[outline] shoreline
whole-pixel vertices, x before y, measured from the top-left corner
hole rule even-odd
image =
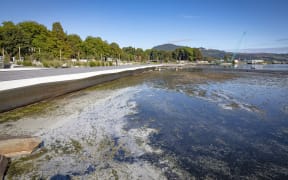
[[[153,69],[161,70],[161,68],[174,68],[178,69],[192,68],[196,70],[216,72],[218,71],[230,73],[260,73],[282,75],[288,74],[288,71],[255,69],[238,69],[227,67],[208,65],[186,64],[162,64],[160,65],[150,65],[126,67],[115,68],[83,69],[81,70],[87,70],[88,72],[75,73],[75,69],[68,70],[68,74],[61,74],[50,76],[37,77],[31,78],[24,77],[23,79],[19,79],[4,81],[0,81],[0,113],[5,112],[20,107],[38,102],[43,100],[52,98],[69,93],[83,89],[106,82],[114,80],[132,75]],[[59,69],[61,73],[66,72],[66,69]],[[40,70],[31,70],[36,73]],[[47,72],[47,69],[43,70]]]
[[[37,78],[23,79],[18,80],[4,81],[0,82],[0,112],[4,112],[20,107],[41,101],[42,100],[53,98],[65,94],[83,89],[102,83],[114,80],[139,73],[162,66],[163,65],[150,65],[146,66],[142,66],[126,68],[104,70],[100,71],[71,74],[52,76],[41,77]]]
[[[11,121],[0,125],[6,132],[0,134],[16,134],[20,136],[30,135],[40,137],[44,143],[44,147],[28,156],[23,161],[21,157],[16,157],[12,159],[12,165],[8,170],[7,177],[14,179],[21,177],[28,178],[32,176],[51,178],[59,175],[68,176],[75,178],[89,178],[94,179],[95,177],[107,179],[111,177],[134,179],[141,176],[145,179],[166,179],[161,170],[148,162],[140,160],[141,155],[145,153],[151,153],[155,151],[149,144],[149,135],[157,131],[153,129],[135,129],[128,131],[123,129],[127,122],[126,115],[137,113],[136,109],[136,105],[133,98],[138,89],[128,87],[123,89],[91,91],[91,90],[78,91],[70,95],[66,95],[55,100],[55,105],[62,107],[45,112],[40,116],[30,116],[24,117],[15,122]],[[13,173],[19,168],[23,171],[16,174]],[[141,144],[136,143],[140,140]],[[55,167],[58,168],[56,172]],[[104,114],[101,112],[106,111]]]
[[[44,106],[44,111],[31,115],[25,116],[17,121],[8,121],[0,125],[3,130],[1,134],[5,134],[30,135],[37,136],[44,140],[45,144],[42,150],[33,153],[24,159],[20,158],[12,159],[12,167],[9,171],[9,177],[14,177],[13,179],[20,177],[28,178],[32,176],[46,178],[65,176],[77,179],[84,178],[88,179],[91,178],[107,179],[110,177],[117,177],[121,179],[136,179],[140,177],[144,179],[169,179],[169,177],[181,177],[181,179],[189,179],[191,174],[184,169],[171,156],[165,154],[166,150],[153,145],[153,139],[148,138],[162,132],[157,126],[149,126],[145,124],[138,124],[141,119],[146,119],[147,123],[151,123],[155,120],[139,115],[141,106],[138,102],[137,97],[147,95],[143,98],[160,97],[156,94],[148,94],[145,89],[146,85],[141,83],[151,80],[150,74],[158,75],[162,73],[166,74],[166,68],[161,67],[153,72],[147,71],[132,77],[128,77],[91,88],[86,89],[55,98],[51,99],[53,107],[48,108]],[[207,81],[218,82],[242,79],[249,79],[259,75],[261,82],[265,82],[265,77],[271,74],[247,73],[234,73],[230,76],[228,71],[224,71],[223,75],[217,76],[215,75],[221,71],[215,71],[192,69],[192,73],[184,69],[186,76],[179,75],[174,66],[169,68],[178,76],[167,76],[169,82],[166,86],[176,90],[177,93],[176,83],[170,81],[180,81],[183,85],[189,82],[197,84],[201,84]],[[248,102],[244,102],[230,94],[229,91],[218,91],[217,88],[209,92],[204,93],[207,88],[204,83],[197,89],[193,86],[186,86],[193,88],[194,95],[199,99],[216,105],[224,111],[230,111],[236,109],[242,111],[254,113],[255,108]],[[133,79],[140,85],[135,86],[130,84]],[[214,167],[213,163],[225,161],[214,161],[212,164],[206,164],[207,167]],[[23,170],[22,173],[14,174],[18,169]],[[135,123],[142,126],[134,126],[128,123]],[[185,92],[185,88],[181,87],[183,91],[179,93]],[[241,80],[236,82],[242,83],[246,83]],[[278,75],[270,75],[279,78]],[[153,102],[151,99],[146,102]],[[227,167],[224,162],[223,167]],[[39,107],[40,103],[35,104]],[[141,118],[133,118],[137,116]],[[187,80],[182,81],[183,78]],[[164,86],[163,90],[166,91]]]

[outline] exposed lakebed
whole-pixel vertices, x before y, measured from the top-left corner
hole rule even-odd
[[[40,136],[44,141],[44,151],[37,152],[30,158],[14,159],[7,175],[13,179],[22,179],[34,177],[50,178],[95,179],[192,179],[196,178],[227,179],[253,178],[284,179],[288,177],[288,74],[241,72],[234,73],[218,70],[182,68],[146,72],[132,77],[125,78],[57,98],[49,102],[49,111],[25,115],[16,121],[10,121],[0,124],[1,131],[0,135],[33,135]]]

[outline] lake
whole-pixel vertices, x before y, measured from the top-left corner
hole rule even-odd
[[[236,65],[235,69],[236,68],[241,69],[250,69],[265,70],[282,71],[288,71],[288,64],[239,64],[241,65]]]
[[[16,132],[28,135],[36,135],[44,138],[45,148],[49,151],[45,155],[18,163],[18,168],[28,163],[32,164],[30,169],[12,177],[44,177],[60,178],[82,177],[88,179],[98,178],[103,179],[111,177],[123,179],[268,179],[288,179],[288,74],[225,71],[206,68],[163,68],[156,71],[152,71],[114,81],[64,96],[54,100],[50,111],[34,115],[28,115],[15,122],[9,122],[0,126],[7,134]],[[28,123],[33,124],[33,130],[29,127],[23,127]],[[39,122],[48,122],[54,122],[44,126]]]

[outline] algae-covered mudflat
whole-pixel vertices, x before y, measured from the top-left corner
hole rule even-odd
[[[44,141],[44,147],[30,156],[13,159],[6,177],[10,179],[56,178],[77,179],[208,179],[283,179],[288,178],[288,73],[237,72],[196,68],[170,68],[159,71],[150,71],[135,76],[124,78],[70,94],[32,106],[1,114],[3,121],[0,125],[0,136],[19,135],[33,135],[41,137]]]

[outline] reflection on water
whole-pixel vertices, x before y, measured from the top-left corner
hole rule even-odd
[[[160,154],[146,154],[141,157],[160,167],[164,166],[162,162],[168,159],[173,159],[178,166],[192,177],[220,179],[227,178],[266,178],[271,179],[288,177],[288,115],[287,111],[288,101],[288,75],[281,76],[266,74],[240,74],[236,75],[232,74],[206,72],[200,71],[183,70],[179,72],[167,71],[154,74],[154,78],[146,79],[140,86],[142,90],[135,97],[138,113],[130,116],[126,129],[145,127],[157,129],[158,133],[151,135],[150,142],[153,147],[161,149],[164,153]],[[166,172],[166,176],[172,179],[178,177],[174,174]]]
[[[94,87],[56,99],[53,103],[58,107],[53,110],[49,110],[50,114],[27,117],[14,123],[3,124],[0,135],[6,132],[13,135],[22,132],[31,132],[45,141],[46,154],[34,159],[28,159],[21,161],[14,161],[14,168],[12,164],[8,173],[12,179],[28,179],[33,176],[43,179],[118,179],[183,179],[288,179],[288,73],[275,73],[235,72],[218,69],[199,68],[185,69],[173,69],[142,73],[136,76],[128,77]],[[50,122],[48,129],[41,125]]]

